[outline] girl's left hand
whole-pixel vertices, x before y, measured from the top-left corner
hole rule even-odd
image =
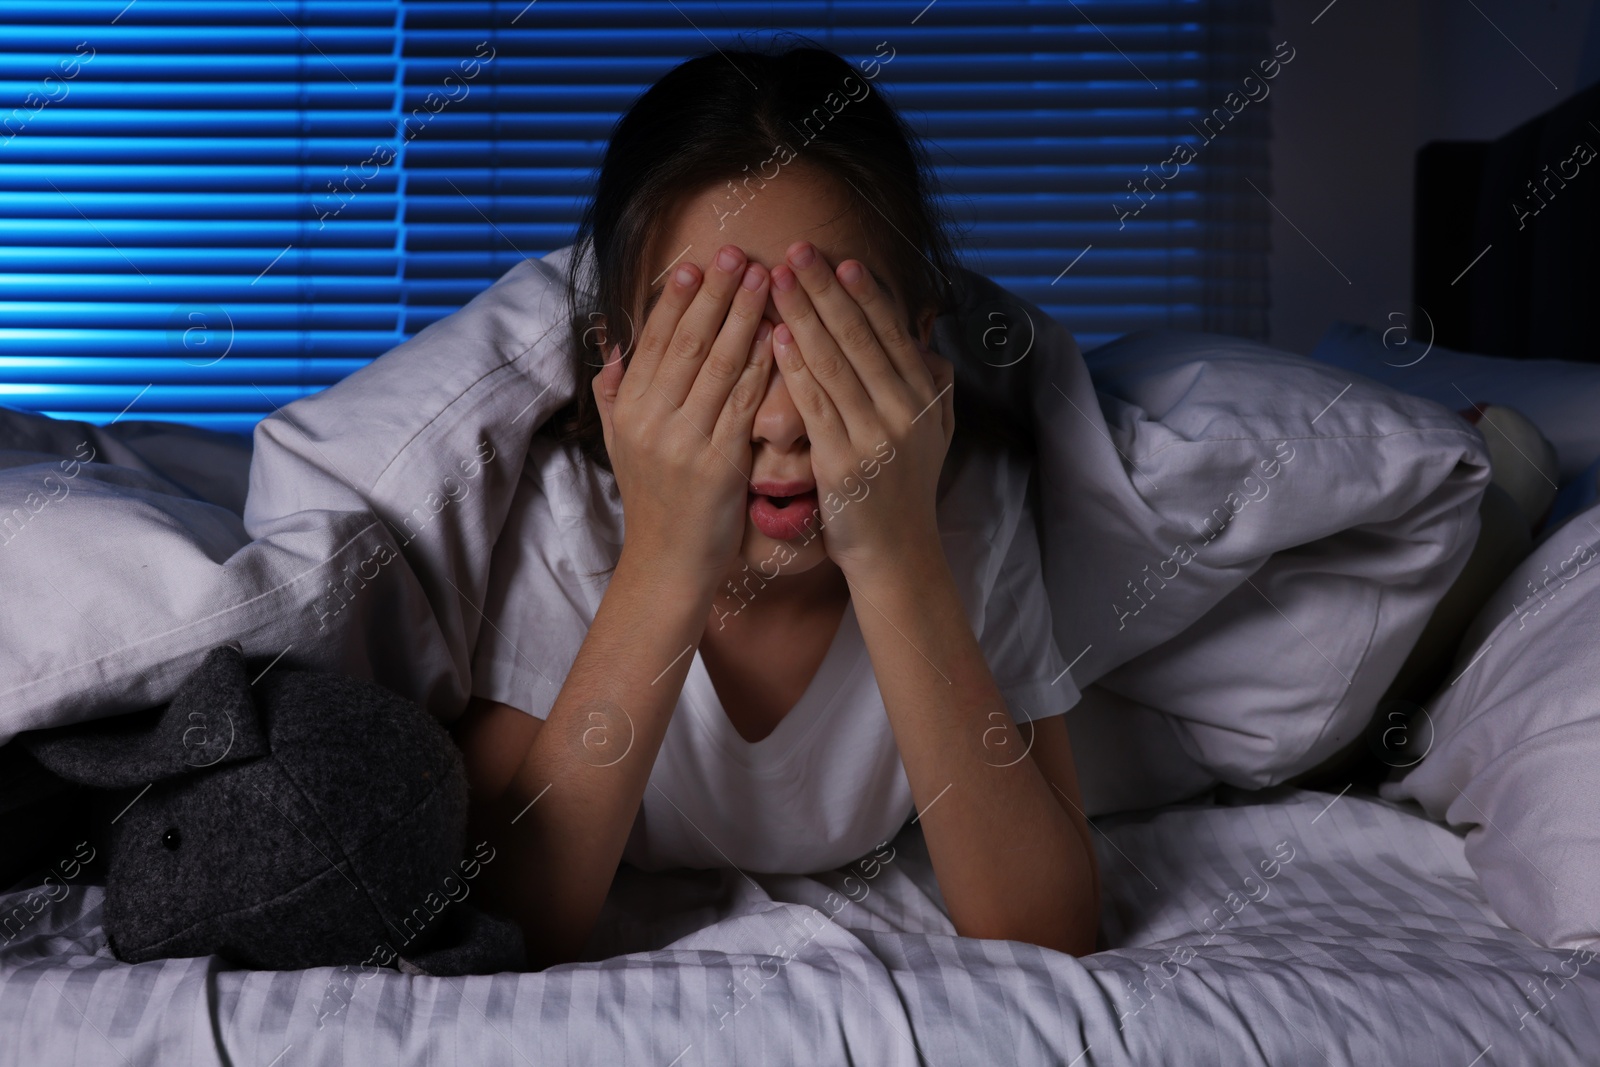
[[[847,574],[871,574],[886,561],[904,557],[908,549],[941,548],[936,521],[936,487],[953,431],[953,364],[924,347],[902,321],[893,302],[858,260],[844,260],[835,271],[808,241],[790,247],[786,263],[772,268],[772,297],[783,320],[772,333],[778,368],[806,427],[819,502],[823,537],[829,557]]]

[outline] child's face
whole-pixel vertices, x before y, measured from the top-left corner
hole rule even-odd
[[[705,188],[679,205],[644,274],[643,292],[636,298],[634,323],[641,329],[647,315],[647,298],[657,293],[669,269],[683,262],[695,263],[703,275],[709,272],[712,258],[723,245],[732,244],[768,270],[784,261],[788,247],[800,240],[810,241],[834,268],[845,259],[859,259],[891,294],[903,322],[910,322],[898,280],[890,277],[882,248],[875,246],[846,199],[846,188],[825,172],[806,166],[803,157],[792,161],[766,182],[754,176],[734,183],[743,200],[725,184]],[[805,424],[774,365],[751,429],[752,482],[797,482],[815,485]],[[768,578],[805,572],[827,559],[821,534],[782,536],[768,519],[765,533],[747,509],[745,538],[732,572],[742,574],[744,565]],[[930,310],[920,317],[915,332],[926,343],[930,338],[933,314]],[[764,317],[773,324],[783,321],[770,294]]]

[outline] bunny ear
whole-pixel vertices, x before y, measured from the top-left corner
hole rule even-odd
[[[19,735],[17,739],[41,765],[64,779],[83,785],[111,789],[137,786],[267,754],[269,750],[264,728],[252,696],[242,652],[232,644],[213,648],[181,686],[169,704],[145,711],[115,715],[82,723]]]

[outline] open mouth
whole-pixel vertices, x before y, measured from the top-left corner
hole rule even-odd
[[[751,492],[749,500],[749,516],[763,534],[781,540],[790,540],[805,535],[809,524],[816,524],[819,505],[816,490],[810,490],[801,493],[781,496]]]

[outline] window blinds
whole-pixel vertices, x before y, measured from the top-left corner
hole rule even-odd
[[[1268,40],[1266,0],[1072,0],[1028,3],[601,0],[462,2],[411,0],[60,0],[0,5],[0,405],[102,423],[117,418],[166,419],[243,432],[276,407],[327,386],[466,302],[516,262],[568,244],[611,123],[648,84],[686,56],[794,30],[856,62],[880,61],[880,85],[929,145],[965,261],[1060,319],[1086,349],[1136,327],[1171,326],[1265,337],[1269,63],[1292,62]]]

